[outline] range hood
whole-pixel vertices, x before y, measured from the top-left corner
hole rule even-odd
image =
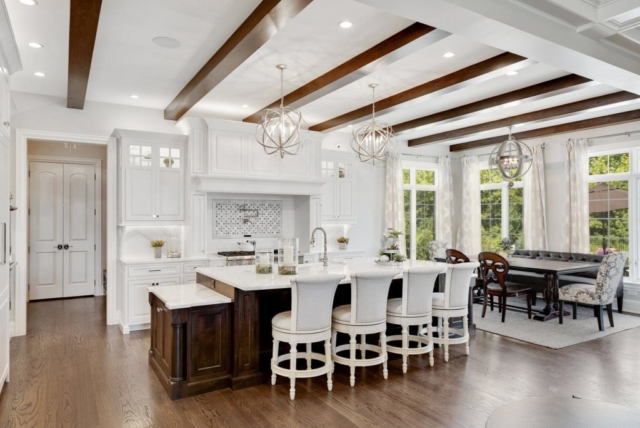
[[[272,177],[254,177],[240,176],[236,177],[205,175],[193,176],[192,181],[192,186],[195,191],[206,193],[243,193],[258,194],[281,195],[305,195],[310,196],[321,195],[323,186],[331,180],[327,179],[303,179]]]

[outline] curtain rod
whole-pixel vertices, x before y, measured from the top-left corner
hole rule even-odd
[[[640,129],[636,131],[632,131],[619,133],[606,135],[594,137],[587,138],[587,140],[594,140],[599,139],[616,137],[621,136],[625,136],[629,137],[633,134],[637,134],[640,133]]]

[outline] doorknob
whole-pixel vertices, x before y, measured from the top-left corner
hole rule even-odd
[[[52,248],[56,249],[57,248],[58,250],[62,250],[63,249],[63,245],[59,244],[56,246]]]
[[[63,248],[66,250],[69,250],[67,249],[74,247],[67,244],[65,244]]]

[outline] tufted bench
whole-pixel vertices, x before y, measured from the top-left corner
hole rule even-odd
[[[564,261],[568,263],[575,262],[585,262],[600,263],[605,256],[585,253],[573,253],[533,250],[516,250],[511,257],[518,258],[525,258],[547,260]],[[508,280],[514,282],[531,286],[537,292],[543,292],[546,287],[546,282],[544,276],[540,275],[522,272],[513,272],[508,275]],[[581,283],[596,284],[597,271],[567,275],[560,275],[559,278],[560,287],[570,284]],[[621,278],[616,291],[618,310],[622,314],[623,300],[623,278]]]

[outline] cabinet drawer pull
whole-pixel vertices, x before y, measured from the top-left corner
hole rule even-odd
[[[150,269],[147,271],[152,272],[159,272],[162,270],[160,269]]]

